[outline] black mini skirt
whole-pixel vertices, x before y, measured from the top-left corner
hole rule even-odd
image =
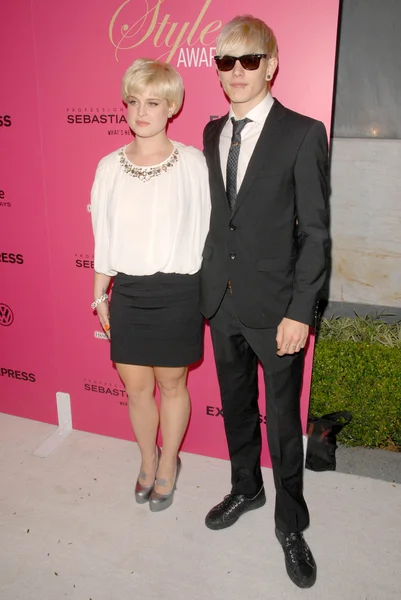
[[[114,280],[110,305],[111,359],[117,363],[147,366],[176,367],[187,366],[202,359],[203,350],[203,330],[204,320],[199,309],[199,288],[200,282],[199,273],[192,275],[159,272],[153,275],[141,276],[134,276],[118,273]]]

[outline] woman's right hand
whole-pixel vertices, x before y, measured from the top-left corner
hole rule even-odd
[[[103,301],[105,302],[102,302],[98,305],[96,310],[98,315],[99,321],[104,331],[108,338],[109,340],[110,338],[110,327],[109,312],[109,308],[108,301]]]

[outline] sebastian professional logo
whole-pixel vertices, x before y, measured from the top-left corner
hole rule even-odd
[[[0,263],[18,264],[19,265],[23,264],[24,260],[22,254],[18,253],[18,254],[14,253],[0,252]]]
[[[77,268],[84,269],[94,269],[94,258],[92,253],[92,255],[86,254],[81,254],[75,253],[75,265]]]
[[[69,107],[66,109],[67,113],[67,124],[78,126],[101,126],[103,131],[107,131],[107,135],[120,136],[128,136],[132,139],[132,133],[128,125],[125,113],[125,106],[118,107],[120,108],[78,107]]]
[[[14,316],[12,311],[10,307],[4,303],[0,303],[0,325],[3,326],[9,326],[13,323],[14,319]]]
[[[80,107],[67,107],[67,123],[71,124],[80,125],[117,125],[122,124],[127,125],[127,122],[125,114],[125,108],[122,106],[118,108]]]
[[[12,379],[34,383],[36,382],[36,377],[34,373],[30,373],[23,371],[13,369],[9,369],[4,367],[0,367],[0,377],[6,377]]]
[[[127,394],[125,390],[120,385],[96,380],[84,379],[84,390],[88,392],[96,393],[108,396],[127,399]]]
[[[188,6],[198,6],[199,10],[192,21],[180,21],[168,12],[169,0],[125,0],[119,7],[113,15],[109,25],[109,39],[115,50],[115,57],[118,62],[121,51],[129,51],[137,48],[147,41],[155,47],[162,49],[158,59],[170,63],[175,57],[177,66],[191,67],[212,66],[216,47],[212,47],[222,26],[222,21],[218,20],[207,22],[206,14],[213,0],[193,0]],[[136,50],[136,56],[142,54]]]
[[[0,188],[0,208],[9,208],[11,207],[11,203],[7,201],[6,200],[6,196],[4,190],[1,190]]]
[[[0,127],[9,127],[12,125],[11,116],[9,115],[0,115]]]

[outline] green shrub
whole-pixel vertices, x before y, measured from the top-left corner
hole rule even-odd
[[[400,323],[387,324],[380,318],[358,317],[354,319],[341,319],[323,320],[318,333],[315,354],[311,394],[310,414],[318,416],[340,410],[348,410],[353,416],[351,423],[344,428],[339,437],[339,442],[351,446],[375,447],[401,450],[401,332]]]
[[[401,321],[397,321],[392,323],[387,323],[383,314],[375,316],[368,315],[364,317],[357,316],[354,318],[347,318],[334,317],[330,319],[323,318],[319,326],[318,339],[332,339],[342,341],[346,341],[367,342],[373,344],[379,344],[390,347],[401,347]]]

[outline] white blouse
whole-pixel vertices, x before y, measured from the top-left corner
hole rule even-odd
[[[94,264],[96,272],[111,276],[120,272],[130,275],[150,275],[158,272],[188,274],[194,274],[200,269],[202,252],[210,221],[210,199],[207,168],[202,152],[196,148],[172,141],[174,148],[171,156],[158,165],[150,167],[136,167],[126,156],[126,146],[104,157],[98,165],[91,193],[91,212],[95,243]]]

